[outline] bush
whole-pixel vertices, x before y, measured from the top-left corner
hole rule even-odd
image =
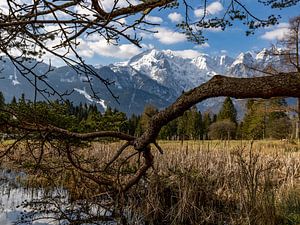
[[[209,130],[209,135],[210,139],[219,139],[223,140],[228,139],[233,139],[235,138],[236,130],[236,125],[235,123],[230,121],[231,120],[221,120],[223,121],[218,121],[210,125]]]

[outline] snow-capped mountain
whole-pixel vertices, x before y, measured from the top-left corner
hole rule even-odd
[[[111,86],[111,91],[117,96],[119,96],[119,103],[115,100],[107,90],[104,84],[98,79],[92,77],[91,82],[93,89],[97,91],[102,99],[93,99],[89,94],[91,91],[91,86],[85,81],[89,78],[82,74],[77,74],[73,69],[68,66],[53,68],[51,72],[47,74],[47,81],[57,90],[62,93],[66,90],[73,91],[72,95],[66,97],[75,103],[84,102],[97,104],[101,110],[105,110],[108,106],[116,108],[129,114],[142,112],[145,105],[152,104],[159,108],[163,108],[172,103],[181,93],[197,86],[207,81],[217,74],[222,74],[230,76],[245,77],[260,76],[262,75],[260,71],[270,67],[278,69],[288,70],[288,67],[283,67],[285,61],[279,56],[272,56],[267,48],[256,54],[250,52],[242,53],[235,58],[225,55],[215,56],[211,56],[207,54],[201,54],[195,58],[184,58],[180,56],[175,52],[168,50],[159,51],[155,49],[151,49],[133,57],[126,62],[121,62],[105,66],[99,64],[91,68],[102,78],[114,81],[114,85]],[[1,80],[0,88],[9,102],[13,96],[19,97],[24,92],[28,99],[33,98],[33,89],[28,80],[28,74],[24,77],[17,71],[9,60],[1,60],[0,65],[1,70],[0,76],[8,79]],[[218,107],[223,100],[219,98],[209,100],[201,104],[202,110],[209,110],[216,111]],[[42,74],[49,69],[46,64],[40,64],[35,67],[35,72]],[[40,82],[40,87],[44,88],[46,85]]]
[[[144,52],[130,59],[127,63],[123,63],[123,66],[125,66],[133,68],[141,73],[146,74],[151,79],[156,81],[160,84],[172,89],[176,90],[176,93],[179,94],[183,91],[190,89],[206,81],[216,74],[219,74],[225,71],[225,67],[228,65],[228,61],[232,61],[231,59],[225,56],[221,59],[211,57],[207,54],[203,54],[193,59],[187,59],[176,55],[176,52],[172,52],[171,50],[166,50],[160,51],[153,49]]]

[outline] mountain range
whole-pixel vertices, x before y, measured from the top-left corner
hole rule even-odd
[[[67,90],[73,93],[66,97],[76,104],[82,103],[97,104],[98,108],[103,111],[109,106],[125,112],[129,115],[134,113],[138,114],[142,113],[144,106],[149,104],[154,105],[158,108],[163,108],[171,104],[181,93],[197,86],[207,81],[217,74],[239,77],[247,77],[260,76],[263,74],[258,70],[263,70],[267,68],[282,69],[288,70],[280,56],[271,56],[266,48],[257,53],[245,52],[247,53],[241,53],[235,58],[226,55],[212,56],[205,54],[201,54],[194,58],[185,58],[179,55],[176,51],[151,49],[133,57],[129,60],[125,62],[121,62],[104,66],[91,66],[92,70],[103,78],[108,79],[115,82],[110,87],[112,92],[119,97],[117,102],[106,88],[104,84],[97,79],[91,79],[91,84],[101,99],[95,99],[90,95],[92,86],[85,80],[90,79],[83,74],[78,74],[70,66],[52,67],[43,63],[36,64],[36,60],[30,60],[24,64],[27,68],[31,68],[37,74],[42,75],[51,67],[51,71],[47,74],[47,77],[37,81],[40,88],[49,90],[49,95],[44,97],[56,98],[51,96],[52,88],[62,93]],[[9,101],[15,96],[19,98],[23,92],[27,99],[33,99],[34,93],[34,88],[30,83],[35,83],[30,73],[21,75],[13,63],[9,60],[2,58],[0,65],[1,70],[0,75],[3,78],[0,83],[0,91],[2,91],[7,101]],[[216,98],[205,101],[197,106],[203,111],[209,111],[216,112],[219,108],[223,100],[222,98]],[[235,104],[240,112],[243,106],[236,99]],[[46,82],[51,85],[47,87]],[[41,95],[37,98],[43,99]]]

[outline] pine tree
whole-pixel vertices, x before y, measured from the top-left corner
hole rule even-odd
[[[265,104],[263,100],[257,100],[249,99],[246,104],[247,111],[244,117],[243,123],[242,132],[241,136],[248,139],[260,139],[264,137],[265,129]]]
[[[285,111],[286,111],[287,107],[287,104],[284,98],[273,98],[268,101],[269,114],[268,112],[266,123],[266,137],[269,138],[273,138],[278,139],[287,138],[291,132],[291,122]]]
[[[195,140],[200,138],[200,135],[203,136],[202,127],[202,118],[201,113],[199,113],[196,107],[197,106],[195,106],[190,109],[190,110],[186,112],[186,135],[191,139]]]
[[[180,140],[182,141],[186,139],[187,133],[188,114],[187,110],[181,117],[178,117],[177,122],[177,134]]]
[[[26,104],[25,94],[23,93],[22,92],[21,97],[19,100],[19,104],[23,105],[27,105]]]
[[[203,140],[203,122],[202,115],[200,111],[198,111],[196,115],[195,121],[196,135],[197,139]]]
[[[11,105],[16,105],[17,103],[16,97],[14,95],[13,98],[11,102]]]
[[[209,127],[212,123],[212,120],[209,113],[207,112],[205,113],[204,113],[202,126],[203,132],[203,139],[208,140],[209,138]]]
[[[128,134],[129,134],[133,136],[137,133],[136,132],[140,119],[140,116],[136,116],[135,114],[131,114],[133,115],[129,118],[128,123]]]
[[[237,124],[237,112],[232,101],[230,97],[226,97],[222,106],[217,116],[217,121],[227,120],[225,119],[227,119],[236,124]]]
[[[155,106],[151,105],[146,105],[140,119],[140,124],[142,131],[144,131],[148,128],[148,124],[152,116],[154,116],[158,111],[158,110]]]
[[[0,109],[3,109],[5,105],[5,99],[3,94],[0,90]]]
[[[238,135],[251,139],[276,138],[287,138],[291,131],[291,122],[289,118],[285,112],[287,104],[284,98],[273,98],[269,100],[248,100],[247,105],[247,111],[243,121],[243,125],[241,129],[242,133]]]

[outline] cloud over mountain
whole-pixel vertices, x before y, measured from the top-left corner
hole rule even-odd
[[[94,99],[87,95],[92,91],[85,81],[86,77],[76,74],[72,68],[66,66],[54,68],[48,76],[48,81],[61,92],[75,90],[73,94],[69,97],[74,103],[85,102],[89,104],[94,103],[102,110],[109,106],[116,108],[129,114],[133,113],[138,114],[142,112],[145,105],[150,104],[154,105],[159,108],[164,108],[173,102],[181,93],[197,86],[207,81],[217,74],[221,74],[239,77],[249,77],[262,75],[261,73],[249,68],[258,68],[262,69],[273,65],[276,69],[283,69],[281,58],[268,56],[268,50],[264,49],[260,52],[256,54],[248,52],[239,54],[236,58],[232,58],[224,54],[216,56],[205,54],[195,50],[186,50],[178,51],[150,49],[138,54],[134,54],[135,50],[130,53],[134,56],[127,61],[93,68],[101,77],[115,81],[114,85],[111,88],[114,94],[119,96],[119,105],[108,92],[103,84],[98,79],[92,79],[92,84],[95,90],[101,94],[101,100]],[[32,87],[28,83],[25,78],[20,75],[9,61],[5,62],[0,62],[1,71],[0,76],[6,77],[0,84],[0,88],[4,93],[7,100],[11,100],[13,96],[19,97],[23,92],[29,98],[33,97]],[[208,110],[216,112],[223,100],[218,98],[203,102],[199,107],[204,111]],[[101,53],[113,56],[114,52],[124,51],[124,59],[130,51],[124,46],[120,46],[98,49]],[[41,73],[47,70],[47,64],[41,64],[34,69]],[[125,47],[125,51],[121,49]],[[11,71],[16,71],[15,74]]]

